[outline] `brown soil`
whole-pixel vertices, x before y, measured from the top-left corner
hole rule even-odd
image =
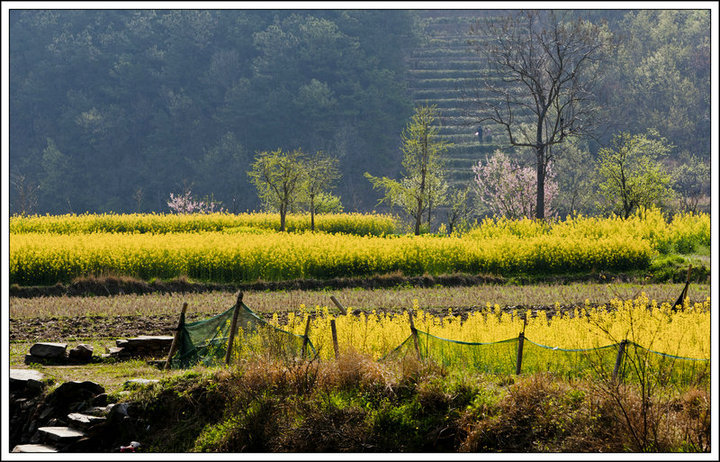
[[[372,276],[359,278],[303,279],[280,281],[261,281],[246,283],[229,284],[194,282],[181,278],[168,281],[159,280],[148,282],[127,277],[79,278],[68,284],[59,283],[52,286],[10,286],[10,296],[19,298],[61,296],[144,294],[155,293],[197,293],[213,291],[235,292],[244,290],[261,291],[337,289],[349,288],[380,289],[406,286],[415,287],[452,287],[471,286],[483,284],[520,284],[537,283],[566,284],[574,282],[606,282],[611,279],[621,282],[628,282],[634,278],[624,274],[613,274],[594,273],[590,274],[565,276],[548,276],[540,279],[529,277],[508,279],[500,276],[457,274],[434,276],[407,276],[396,274]]]
[[[178,322],[178,315],[154,315],[150,316],[92,316],[10,319],[10,341],[31,342],[65,342],[86,339],[127,338],[142,335],[173,335]],[[551,318],[560,312],[571,311],[576,307],[568,305],[559,307],[553,306],[507,306],[502,310],[509,313],[516,310],[520,313],[527,311],[530,316],[534,316],[540,311],[545,311],[548,318]],[[452,307],[454,315],[460,315],[464,320],[471,311],[486,309],[485,307]],[[202,313],[187,313],[186,322],[206,319],[209,315]],[[425,309],[426,312],[439,316],[447,315],[448,307],[433,309]],[[287,321],[287,312],[282,312],[278,317],[281,324]],[[268,320],[273,313],[257,313]],[[350,315],[358,315],[364,310],[356,309]],[[375,311],[381,313],[386,310],[381,309]]]

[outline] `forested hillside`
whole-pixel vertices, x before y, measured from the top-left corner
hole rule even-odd
[[[473,177],[472,166],[499,148],[516,156],[498,127],[484,125],[482,141],[475,134],[479,126],[468,114],[467,88],[484,69],[475,44],[469,45],[471,27],[504,12],[489,10],[11,10],[10,15],[10,125],[11,213],[124,212],[167,212],[169,195],[191,189],[194,197],[215,199],[231,212],[259,209],[260,202],[247,174],[257,151],[298,148],[309,154],[321,150],[338,159],[342,176],[335,191],[347,211],[373,210],[379,197],[363,174],[393,177],[400,169],[400,136],[416,105],[438,105],[440,133],[455,144],[446,152],[449,184],[466,185]],[[603,77],[596,96],[604,119],[593,138],[579,140],[555,171],[566,206],[592,212],[590,201],[576,202],[574,198],[588,197],[595,186],[588,175],[600,149],[621,131],[637,135],[653,128],[674,147],[662,162],[673,172],[674,187],[682,194],[709,195],[710,117],[710,13],[702,10],[576,11],[576,15],[606,26],[616,44],[601,67]]]
[[[405,86],[405,56],[416,40],[410,11],[323,11],[89,10],[17,11],[10,12],[11,161],[14,184],[29,195],[37,185],[37,211],[50,213],[96,211],[167,211],[168,196],[191,188],[196,198],[211,194],[232,212],[260,206],[246,174],[256,151],[299,148],[310,153],[320,149],[340,158],[343,180],[338,190],[347,209],[372,207],[374,203],[361,170],[372,166],[381,171],[393,171],[399,167],[399,134],[413,107]]]

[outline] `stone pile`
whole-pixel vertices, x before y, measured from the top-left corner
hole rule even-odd
[[[85,344],[80,344],[73,348],[68,352],[66,343],[36,343],[30,349],[25,358],[25,363],[30,364],[61,365],[71,363],[90,363],[93,359],[93,346]]]
[[[28,369],[10,369],[10,445],[13,453],[84,452],[122,452],[121,444],[132,440],[139,430],[147,425],[138,423],[137,410],[128,402],[108,404],[108,397],[103,386],[91,381],[72,381],[63,383],[49,393],[45,393],[45,389],[51,382],[40,372]],[[135,379],[125,384],[128,388],[152,385],[156,380]],[[134,446],[133,451],[139,450]]]
[[[116,340],[116,347],[110,348],[108,353],[101,356],[121,360],[125,360],[135,358],[165,358],[169,352],[173,340],[173,336],[141,336],[133,338]]]

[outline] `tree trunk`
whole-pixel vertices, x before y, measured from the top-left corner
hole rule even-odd
[[[310,204],[311,224],[311,231],[315,232],[315,228],[314,213],[315,215],[314,208],[314,195],[310,194]]]
[[[428,213],[427,218],[428,230],[432,229],[431,228],[431,215],[432,205],[432,201],[431,197],[429,197],[428,204]],[[430,196],[430,193],[427,195]]]
[[[420,235],[420,230],[422,218],[422,215],[423,203],[422,199],[418,199],[418,209],[416,214],[415,229],[415,235]]]
[[[542,145],[536,149],[537,161],[537,185],[536,208],[536,219],[545,219],[545,204],[544,200],[545,180],[545,168],[544,151],[545,147]]]
[[[284,232],[285,231],[286,213],[287,209],[285,204],[281,204],[280,209],[280,232]]]

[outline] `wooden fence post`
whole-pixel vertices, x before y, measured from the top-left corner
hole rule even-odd
[[[305,329],[305,330],[302,348],[301,355],[304,359],[306,353],[307,345],[309,341],[309,336],[310,324],[311,320],[309,314],[308,316]]]
[[[422,359],[421,356],[419,345],[417,330],[415,327],[414,323],[412,310],[408,311],[410,325],[414,343],[414,348],[415,348],[418,359]]]
[[[171,360],[176,351],[178,347],[180,332],[181,329],[184,324],[184,319],[188,304],[186,301],[182,306],[181,313],[172,343],[170,349],[165,365],[164,364],[164,369],[169,369]]]
[[[613,373],[613,380],[617,380],[619,375],[620,370],[628,341],[626,339],[620,342],[617,355]]]
[[[518,345],[516,367],[516,375],[521,375],[522,359],[524,345],[525,330],[527,323],[527,314],[526,311],[523,315],[523,328],[518,338]]]
[[[333,302],[343,315],[347,315],[347,311],[341,303],[337,300],[335,296],[330,296],[330,297]]]
[[[692,269],[692,265],[689,265],[686,279],[686,283],[679,297],[672,307],[672,311],[677,311],[678,309],[683,310],[684,308],[685,301],[687,297],[688,290],[690,282],[690,278]]]
[[[337,359],[339,355],[339,348],[338,344],[336,327],[335,320],[331,318],[330,322],[334,351],[336,360]]]
[[[226,365],[229,365],[230,363],[231,354],[234,341],[237,324],[237,321],[241,304],[242,304],[243,294],[241,291],[238,295],[235,307],[231,324],[230,336],[229,336],[226,354],[225,361]]]
[[[524,332],[519,333],[518,342],[517,356],[516,367],[516,375],[521,375],[522,360],[524,341]]]

